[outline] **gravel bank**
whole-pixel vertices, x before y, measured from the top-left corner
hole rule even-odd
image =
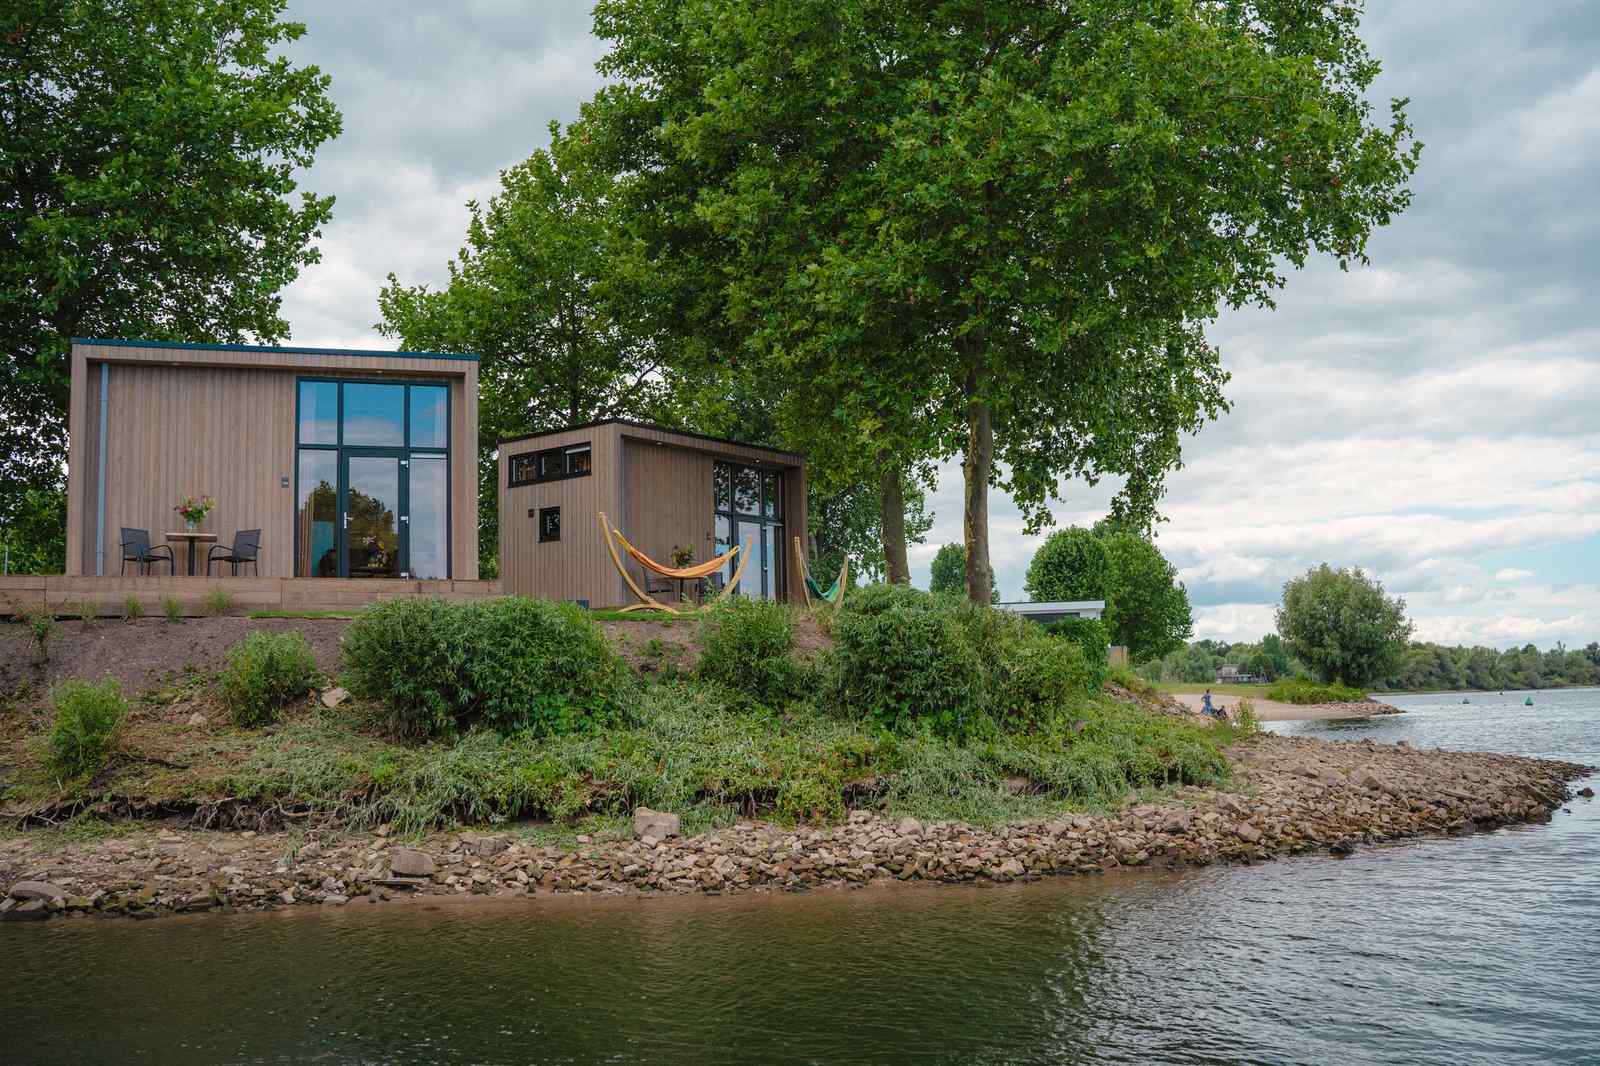
[[[258,909],[294,905],[342,905],[418,896],[721,892],[861,885],[886,879],[997,882],[1138,867],[1250,862],[1310,851],[1347,854],[1359,845],[1426,834],[1466,833],[1513,823],[1546,821],[1570,797],[1566,783],[1588,770],[1576,764],[1519,757],[1263,735],[1230,750],[1241,792],[1182,787],[1163,794],[1161,803],[1130,804],[1111,817],[1081,815],[987,831],[959,824],[890,820],[858,810],[845,825],[818,829],[747,823],[684,840],[675,835],[675,818],[645,813],[636,818],[634,840],[593,842],[581,837],[575,850],[535,846],[511,832],[436,834],[423,841],[395,842],[383,834],[207,832],[152,826],[115,839],[63,847],[34,832],[0,838],[0,884],[9,888],[0,910],[7,919],[86,915],[148,917],[179,911]]]

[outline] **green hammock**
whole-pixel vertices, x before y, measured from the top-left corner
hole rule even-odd
[[[848,557],[843,561],[839,574],[829,588],[825,590],[813,579],[807,566],[801,540],[797,535],[793,540],[793,551],[796,570],[801,574],[809,598],[814,597],[831,606],[837,610],[842,603],[846,586],[848,570]]]
[[[839,589],[839,582],[837,578],[827,590],[823,590],[807,572],[804,578],[806,586],[812,595],[827,602],[832,603]]]

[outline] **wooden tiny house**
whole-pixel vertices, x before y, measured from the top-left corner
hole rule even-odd
[[[756,597],[800,602],[803,597],[792,559],[791,537],[806,537],[805,458],[793,453],[615,419],[500,442],[498,475],[500,580],[508,593],[584,602],[595,608],[621,606],[635,601],[611,559],[595,515],[601,512],[633,545],[655,560],[670,563],[675,549],[692,548],[694,561],[709,561],[732,545],[750,543],[752,553],[737,591]],[[636,562],[625,560],[631,574],[643,587],[648,576]]]
[[[468,355],[112,340],[75,340],[72,345],[66,575],[116,577],[123,569],[118,531],[124,527],[148,530],[154,545],[185,526],[173,509],[180,497],[210,495],[217,504],[200,527],[226,546],[240,530],[261,529],[261,547],[253,576],[261,579],[334,578],[469,582],[477,579],[477,360]],[[174,544],[178,576],[187,570],[185,549]],[[203,546],[196,575],[205,574]]]

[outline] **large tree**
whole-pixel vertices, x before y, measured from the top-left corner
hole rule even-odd
[[[958,543],[948,543],[941,546],[931,561],[929,591],[936,593],[964,593],[966,581],[965,545]],[[999,603],[999,589],[995,587],[991,574],[991,603]]]
[[[66,451],[67,354],[72,336],[127,336],[210,342],[278,341],[288,336],[278,294],[318,253],[313,241],[331,214],[332,198],[296,192],[295,170],[309,167],[319,146],[339,133],[341,116],[327,95],[329,79],[314,66],[299,66],[274,52],[304,34],[303,25],[281,19],[284,0],[11,0],[0,14],[0,335],[5,341],[5,370],[0,379],[0,490],[18,510],[31,489],[59,492]]]
[[[1403,207],[1416,153],[1401,100],[1380,125],[1365,95],[1378,69],[1356,32],[1360,4],[1301,0],[941,0],[599,0],[595,32],[612,45],[601,70],[616,80],[586,109],[624,181],[619,196],[688,329],[776,367],[786,383],[819,382],[835,399],[815,429],[906,464],[953,451],[964,460],[968,595],[989,599],[988,488],[1003,485],[1037,528],[1063,477],[1124,477],[1117,513],[1142,521],[1154,509],[1166,472],[1179,462],[1179,438],[1222,410],[1225,375],[1201,330],[1223,304],[1270,304],[1286,264],[1300,265],[1314,250],[1362,261],[1369,232]]]
[[[393,274],[379,295],[380,333],[399,339],[406,348],[470,352],[479,356],[480,541],[482,558],[495,558],[498,530],[495,448],[501,439],[617,415],[682,424],[668,409],[675,379],[662,358],[663,339],[645,332],[635,311],[635,295],[646,286],[635,272],[640,263],[632,241],[614,225],[607,206],[614,180],[607,171],[593,166],[581,131],[565,132],[551,124],[551,145],[501,173],[501,189],[484,205],[472,202],[465,244],[448,264],[449,280],[443,288],[404,285]]]
[[[1035,601],[1105,600],[1103,621],[1112,643],[1126,646],[1135,663],[1158,659],[1181,647],[1192,632],[1192,615],[1186,591],[1172,566],[1150,540],[1128,531],[1126,523],[1101,521],[1092,531],[1077,527],[1054,531],[1035,553],[1027,572],[1024,589]]]
[[[1277,629],[1293,656],[1316,672],[1324,680],[1355,686],[1368,686],[1397,671],[1412,631],[1402,598],[1386,596],[1382,585],[1359,569],[1333,569],[1325,563],[1284,584],[1282,602],[1276,614]]]

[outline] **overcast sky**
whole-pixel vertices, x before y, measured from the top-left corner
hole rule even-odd
[[[1199,636],[1252,640],[1269,631],[1283,581],[1320,562],[1366,567],[1407,600],[1420,639],[1500,645],[1600,640],[1600,6],[1583,0],[1372,2],[1364,33],[1385,68],[1376,94],[1407,97],[1424,150],[1411,209],[1371,241],[1372,266],[1345,274],[1323,263],[1292,276],[1277,310],[1225,314],[1209,331],[1232,375],[1233,411],[1185,444],[1186,467],[1172,476],[1159,541],[1189,589]],[[440,281],[465,232],[465,201],[491,195],[499,171],[546,143],[549,120],[570,121],[599,83],[586,0],[465,0],[451,5],[345,0],[337,4],[291,2],[289,14],[309,27],[292,54],[329,72],[346,128],[305,176],[304,187],[337,196],[333,223],[324,231],[323,260],[287,290],[284,309],[297,344],[393,348],[374,333],[377,291],[391,270],[407,283]],[[992,501],[994,565],[1003,595],[1022,599],[1023,572],[1039,538],[1026,536],[1008,499]],[[959,472],[950,469],[934,494],[935,530],[911,558],[920,584],[938,543],[961,539]],[[1064,484],[1059,524],[1090,523],[1104,512],[1107,492]]]

